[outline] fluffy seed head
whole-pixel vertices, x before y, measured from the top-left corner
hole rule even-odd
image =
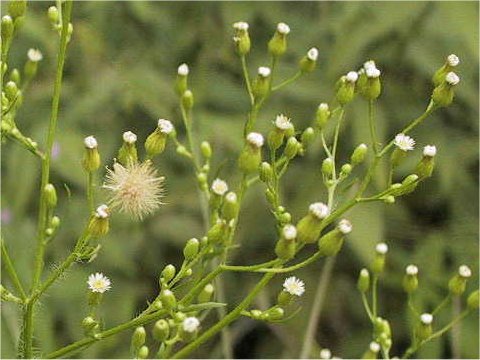
[[[180,65],[177,70],[178,75],[183,76],[187,76],[189,73],[189,68],[187,64],[184,63]]]
[[[348,72],[345,78],[348,82],[355,83],[357,81],[358,77],[358,73],[354,71],[349,71],[351,72]]]
[[[188,317],[184,319],[182,324],[184,332],[192,333],[198,330],[198,329],[200,325],[200,321],[195,317]]]
[[[447,62],[449,66],[454,67],[456,67],[460,62],[460,60],[458,56],[454,54],[450,54],[447,58]]]
[[[376,78],[380,77],[381,73],[381,71],[379,69],[370,67],[365,70],[366,76],[369,78]]]
[[[290,27],[286,24],[282,22],[277,24],[277,30],[279,34],[285,35],[289,34],[290,30]]]
[[[153,167],[151,161],[148,160],[142,163],[130,163],[125,167],[119,163],[115,163],[112,169],[107,169],[106,181],[103,187],[111,191],[111,203],[113,207],[140,220],[145,216],[152,213],[162,204],[161,200],[164,191],[163,186],[164,177],[158,177],[157,172]]]
[[[340,232],[345,235],[351,232],[353,227],[350,221],[346,219],[342,219],[337,226]]]
[[[264,139],[262,135],[260,133],[252,132],[247,135],[247,142],[251,144],[253,146],[258,148],[262,147],[264,143]]]
[[[216,194],[220,196],[223,196],[228,190],[228,186],[226,182],[225,181],[218,178],[212,182],[211,190]]]
[[[108,277],[105,276],[101,273],[94,273],[96,274],[91,274],[88,278],[87,285],[88,283],[88,288],[93,292],[99,293],[103,293],[111,289],[111,282]]]
[[[428,145],[423,148],[423,155],[429,157],[433,157],[435,156],[437,151],[436,146],[432,145]]]
[[[159,119],[158,122],[158,127],[161,133],[169,135],[174,129],[174,127],[173,125],[169,120],[163,119]]]
[[[299,279],[294,276],[285,279],[283,286],[284,290],[292,295],[298,296],[302,296],[305,291],[305,286],[303,281]]]
[[[283,233],[284,238],[287,240],[292,240],[296,238],[297,234],[297,230],[295,226],[290,224],[284,226],[282,231]]]
[[[402,133],[398,133],[395,138],[394,143],[400,150],[405,151],[409,151],[414,149],[415,141],[413,138]]]
[[[239,22],[235,22],[233,25],[234,29],[241,31],[247,31],[249,27],[249,24],[246,22],[241,21]]]
[[[332,353],[331,355],[331,351],[327,348],[325,348],[321,350],[319,355],[320,359],[331,359]]]
[[[266,77],[270,76],[271,72],[271,69],[268,67],[259,67],[258,70],[258,74],[263,77]]]
[[[385,255],[388,251],[388,245],[385,243],[378,243],[375,249],[377,253],[381,255]]]
[[[123,133],[123,138],[124,142],[131,144],[134,144],[137,140],[137,136],[133,132],[129,131]]]
[[[413,276],[418,274],[418,267],[415,265],[411,264],[406,267],[406,271],[405,269],[407,275]]]
[[[468,278],[472,276],[471,270],[468,266],[464,265],[463,265],[459,267],[458,272],[459,275],[464,278]]]
[[[28,50],[27,55],[28,59],[32,62],[38,62],[42,60],[43,58],[43,56],[40,50],[31,48],[31,49]]]
[[[429,313],[422,313],[420,317],[420,321],[425,325],[430,325],[433,321],[433,315]]]
[[[275,120],[275,126],[280,130],[287,130],[293,127],[292,126],[292,125],[289,118],[282,114],[279,115],[278,114]]]
[[[319,219],[322,219],[328,216],[330,212],[328,206],[325,204],[321,202],[317,202],[312,204],[309,206],[309,212]]]
[[[312,61],[317,61],[319,53],[318,49],[314,47],[310,49],[309,49],[307,53],[307,58]]]
[[[99,206],[98,206],[95,212],[95,217],[105,219],[109,217],[109,209],[107,205],[103,204]]]
[[[454,72],[450,72],[446,75],[445,80],[448,84],[449,84],[453,86],[457,85],[460,81],[460,80],[459,76],[455,73]]]
[[[84,139],[84,144],[86,148],[90,149],[94,149],[98,147],[98,144],[96,138],[93,136],[89,136]]]

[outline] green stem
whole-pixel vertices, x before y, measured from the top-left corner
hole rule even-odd
[[[299,71],[291,77],[287,79],[281,83],[277,85],[272,87],[271,91],[273,92],[279,90],[284,87],[295,81],[303,75],[304,74],[300,71]]]
[[[361,295],[363,305],[368,316],[371,322],[373,323],[374,319],[374,318],[370,309],[368,302],[368,300],[364,292],[362,292]]]
[[[434,316],[444,307],[449,303],[452,298],[451,294],[449,293],[437,307],[432,311],[432,315]]]
[[[89,171],[87,173],[87,198],[89,210],[90,215],[94,212],[94,196],[93,192],[94,186],[93,181],[94,177],[94,173]]]
[[[378,140],[376,131],[375,116],[375,100],[370,100],[368,103],[369,123],[372,146],[375,155],[377,155],[378,151]]]
[[[20,281],[17,273],[9,255],[5,244],[3,239],[4,238],[0,239],[1,245],[2,260],[6,270],[9,275],[12,282],[14,286],[18,291],[23,302],[25,302],[27,296],[23,287]]]
[[[247,66],[245,54],[240,56],[241,61],[243,74],[245,81],[250,101],[250,103],[253,107],[254,101],[254,97],[251,84]]]
[[[377,275],[373,275],[372,284],[372,314],[375,320],[377,317],[377,293],[378,277]]]

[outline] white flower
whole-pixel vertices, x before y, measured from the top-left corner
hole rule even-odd
[[[163,119],[159,119],[158,122],[158,127],[161,133],[169,135],[174,129],[174,127],[173,125],[169,120]]]
[[[321,103],[318,107],[319,110],[324,111],[328,111],[329,109],[329,105],[326,103]]]
[[[98,144],[96,138],[93,136],[89,136],[84,139],[84,144],[86,148],[90,149],[94,149],[98,147]]]
[[[429,313],[423,313],[420,317],[421,322],[425,325],[430,325],[433,321],[433,315]]]
[[[471,277],[471,270],[468,266],[464,265],[463,265],[459,267],[458,272],[460,276],[464,278],[468,278]]]
[[[378,254],[385,255],[388,251],[388,245],[385,243],[378,243],[375,249]]]
[[[363,65],[364,70],[372,69],[376,69],[376,65],[374,61],[372,60],[368,60],[370,61],[365,62]]]
[[[103,293],[111,289],[111,281],[105,276],[101,273],[96,273],[90,275],[87,282],[90,290],[95,293]]]
[[[379,69],[370,67],[365,70],[366,76],[369,78],[376,78],[380,77],[381,73]]]
[[[289,34],[290,30],[290,27],[286,24],[282,22],[277,24],[277,30],[279,34],[285,35]]]
[[[270,76],[271,72],[271,69],[268,67],[259,67],[258,70],[258,74],[263,77],[266,77]]]
[[[343,219],[339,222],[338,227],[339,231],[343,234],[345,235],[351,232],[353,227],[352,226],[351,222],[346,219]]]
[[[354,71],[349,71],[351,72],[348,72],[345,78],[348,82],[355,83],[357,81],[358,77],[358,73]]]
[[[400,150],[405,151],[413,150],[414,148],[415,142],[413,138],[402,133],[398,133],[395,137],[394,143]]]
[[[290,224],[284,226],[282,231],[283,233],[284,238],[287,240],[292,240],[296,238],[297,234],[297,230],[295,226]]]
[[[182,324],[184,332],[192,333],[198,330],[198,329],[200,325],[200,321],[195,317],[188,317],[184,319]]]
[[[264,143],[264,139],[262,135],[260,133],[252,132],[247,135],[247,141],[252,145],[258,148],[262,147]]]
[[[309,206],[309,210],[313,215],[319,219],[322,219],[328,216],[330,212],[328,207],[326,204],[319,202],[315,203],[314,203]]]
[[[275,120],[275,126],[280,130],[287,130],[292,128],[292,125],[289,118],[282,114],[279,115],[278,114]]]
[[[295,295],[300,297],[305,291],[305,289],[304,282],[294,276],[287,278],[284,282],[283,286],[284,290],[292,295]]]
[[[423,155],[429,157],[433,157],[435,156],[437,151],[436,146],[432,145],[428,145],[424,147],[423,151]]]
[[[181,76],[187,76],[189,73],[189,68],[187,64],[184,63],[180,65],[177,70],[177,74]]]
[[[450,54],[447,58],[447,62],[449,66],[454,67],[456,67],[460,62],[460,60],[458,56],[454,54]]]
[[[153,168],[151,161],[146,161],[142,163],[130,163],[125,167],[119,163],[115,163],[112,169],[107,169],[106,182],[103,187],[111,191],[111,202],[112,206],[141,220],[144,216],[152,213],[162,204],[161,199],[163,196],[163,185],[164,177],[158,177],[156,169]]]
[[[124,142],[131,144],[134,144],[137,140],[137,136],[133,132],[129,131],[123,133],[123,138]]]
[[[218,178],[212,182],[211,189],[214,193],[220,196],[223,196],[228,190],[228,186],[226,182]]]
[[[109,209],[107,205],[103,204],[103,205],[98,206],[95,212],[95,216],[98,218],[100,218],[104,219],[109,217]]]
[[[373,341],[369,344],[369,349],[374,353],[378,353],[380,350],[380,346],[377,342]]]
[[[42,60],[43,58],[43,56],[40,50],[31,48],[31,49],[28,50],[27,55],[28,59],[32,62],[38,62]]]
[[[312,61],[317,61],[319,53],[318,49],[314,47],[310,49],[309,49],[307,53],[307,58]]]
[[[459,77],[456,73],[452,72],[450,72],[446,75],[445,80],[448,84],[449,84],[453,86],[456,85],[460,82],[460,78]]]
[[[418,274],[418,267],[415,265],[411,264],[406,267],[406,271],[405,269],[407,275],[413,276]]]
[[[249,24],[246,22],[242,22],[243,21],[239,22],[235,22],[233,25],[234,29],[241,31],[247,31],[249,27]]]
[[[320,359],[330,359],[332,355],[330,350],[328,348],[324,348],[323,350],[322,348],[319,355]]]

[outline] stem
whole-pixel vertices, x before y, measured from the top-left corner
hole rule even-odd
[[[299,71],[291,77],[287,79],[281,83],[277,85],[272,87],[271,92],[276,91],[292,83],[302,76],[304,74],[300,71]]]
[[[373,275],[372,284],[372,314],[374,318],[374,320],[377,316],[377,293],[378,277],[377,275]]]
[[[372,143],[372,147],[374,151],[374,154],[377,155],[378,151],[378,143],[376,131],[375,116],[375,101],[371,99],[368,103],[369,123],[371,139]]]
[[[362,302],[364,306],[366,312],[371,322],[373,323],[374,319],[374,318],[371,311],[369,306],[367,297],[366,297],[365,293],[362,292],[361,294]]]
[[[18,291],[23,302],[25,302],[27,296],[23,287],[20,281],[17,273],[12,262],[3,239],[0,239],[1,245],[1,250],[3,263],[9,275],[14,286],[17,290]]]
[[[452,298],[451,294],[449,293],[437,307],[432,311],[432,315],[434,316],[444,307],[449,303]]]
[[[240,56],[242,66],[243,74],[245,81],[250,101],[250,103],[253,107],[254,101],[254,96],[253,94],[247,66],[246,59],[245,55],[241,55],[241,58]]]
[[[87,173],[87,199],[88,203],[89,211],[90,214],[94,212],[94,196],[93,191],[94,185],[93,183],[94,173],[89,171]]]

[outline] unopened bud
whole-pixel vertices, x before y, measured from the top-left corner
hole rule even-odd
[[[176,273],[176,269],[174,265],[170,264],[167,264],[162,271],[161,276],[163,282],[167,283],[171,281],[174,277]]]
[[[45,185],[45,186],[44,190],[46,203],[49,209],[54,209],[57,204],[57,194],[55,188],[52,184],[48,183],[50,184]]]
[[[366,154],[368,149],[367,145],[362,143],[363,144],[358,145],[355,149],[351,156],[351,162],[352,166],[356,166],[364,162]]]
[[[142,326],[138,326],[134,331],[131,340],[131,345],[132,351],[136,352],[145,344],[146,338],[146,331],[144,327]]]
[[[188,240],[184,248],[183,252],[185,260],[192,260],[198,253],[200,244],[197,238],[190,238],[192,239]]]
[[[212,284],[207,284],[198,295],[198,302],[201,303],[207,302],[211,301],[214,292],[214,288]]]
[[[167,339],[168,339],[170,331],[170,328],[167,321],[163,319],[159,319],[155,324],[153,328],[152,332],[154,339],[158,341],[159,342],[163,342]]]
[[[160,292],[160,300],[161,300],[164,307],[166,309],[169,311],[175,308],[176,306],[176,300],[175,296],[171,290],[165,289]]]
[[[207,159],[210,159],[212,155],[212,150],[209,142],[205,141],[203,141],[200,146],[201,150],[202,156]]]
[[[286,35],[289,34],[290,30],[289,26],[284,23],[279,23],[275,33],[271,39],[268,44],[268,50],[270,54],[274,57],[280,56],[284,54],[287,48],[287,44]]]
[[[370,276],[369,271],[365,268],[364,268],[360,271],[359,276],[357,282],[357,289],[362,293],[366,293],[368,290],[370,286]]]
[[[176,91],[179,96],[182,96],[188,88],[188,79],[189,69],[188,65],[184,63],[179,66],[177,70],[177,75],[176,79],[175,88]]]
[[[188,90],[186,90],[183,94],[181,99],[182,105],[186,110],[189,110],[193,108],[194,104],[194,99],[192,91]]]
[[[322,103],[318,106],[316,114],[316,119],[315,123],[316,125],[319,129],[323,129],[327,123],[330,118],[331,114],[329,107],[327,103]]]

